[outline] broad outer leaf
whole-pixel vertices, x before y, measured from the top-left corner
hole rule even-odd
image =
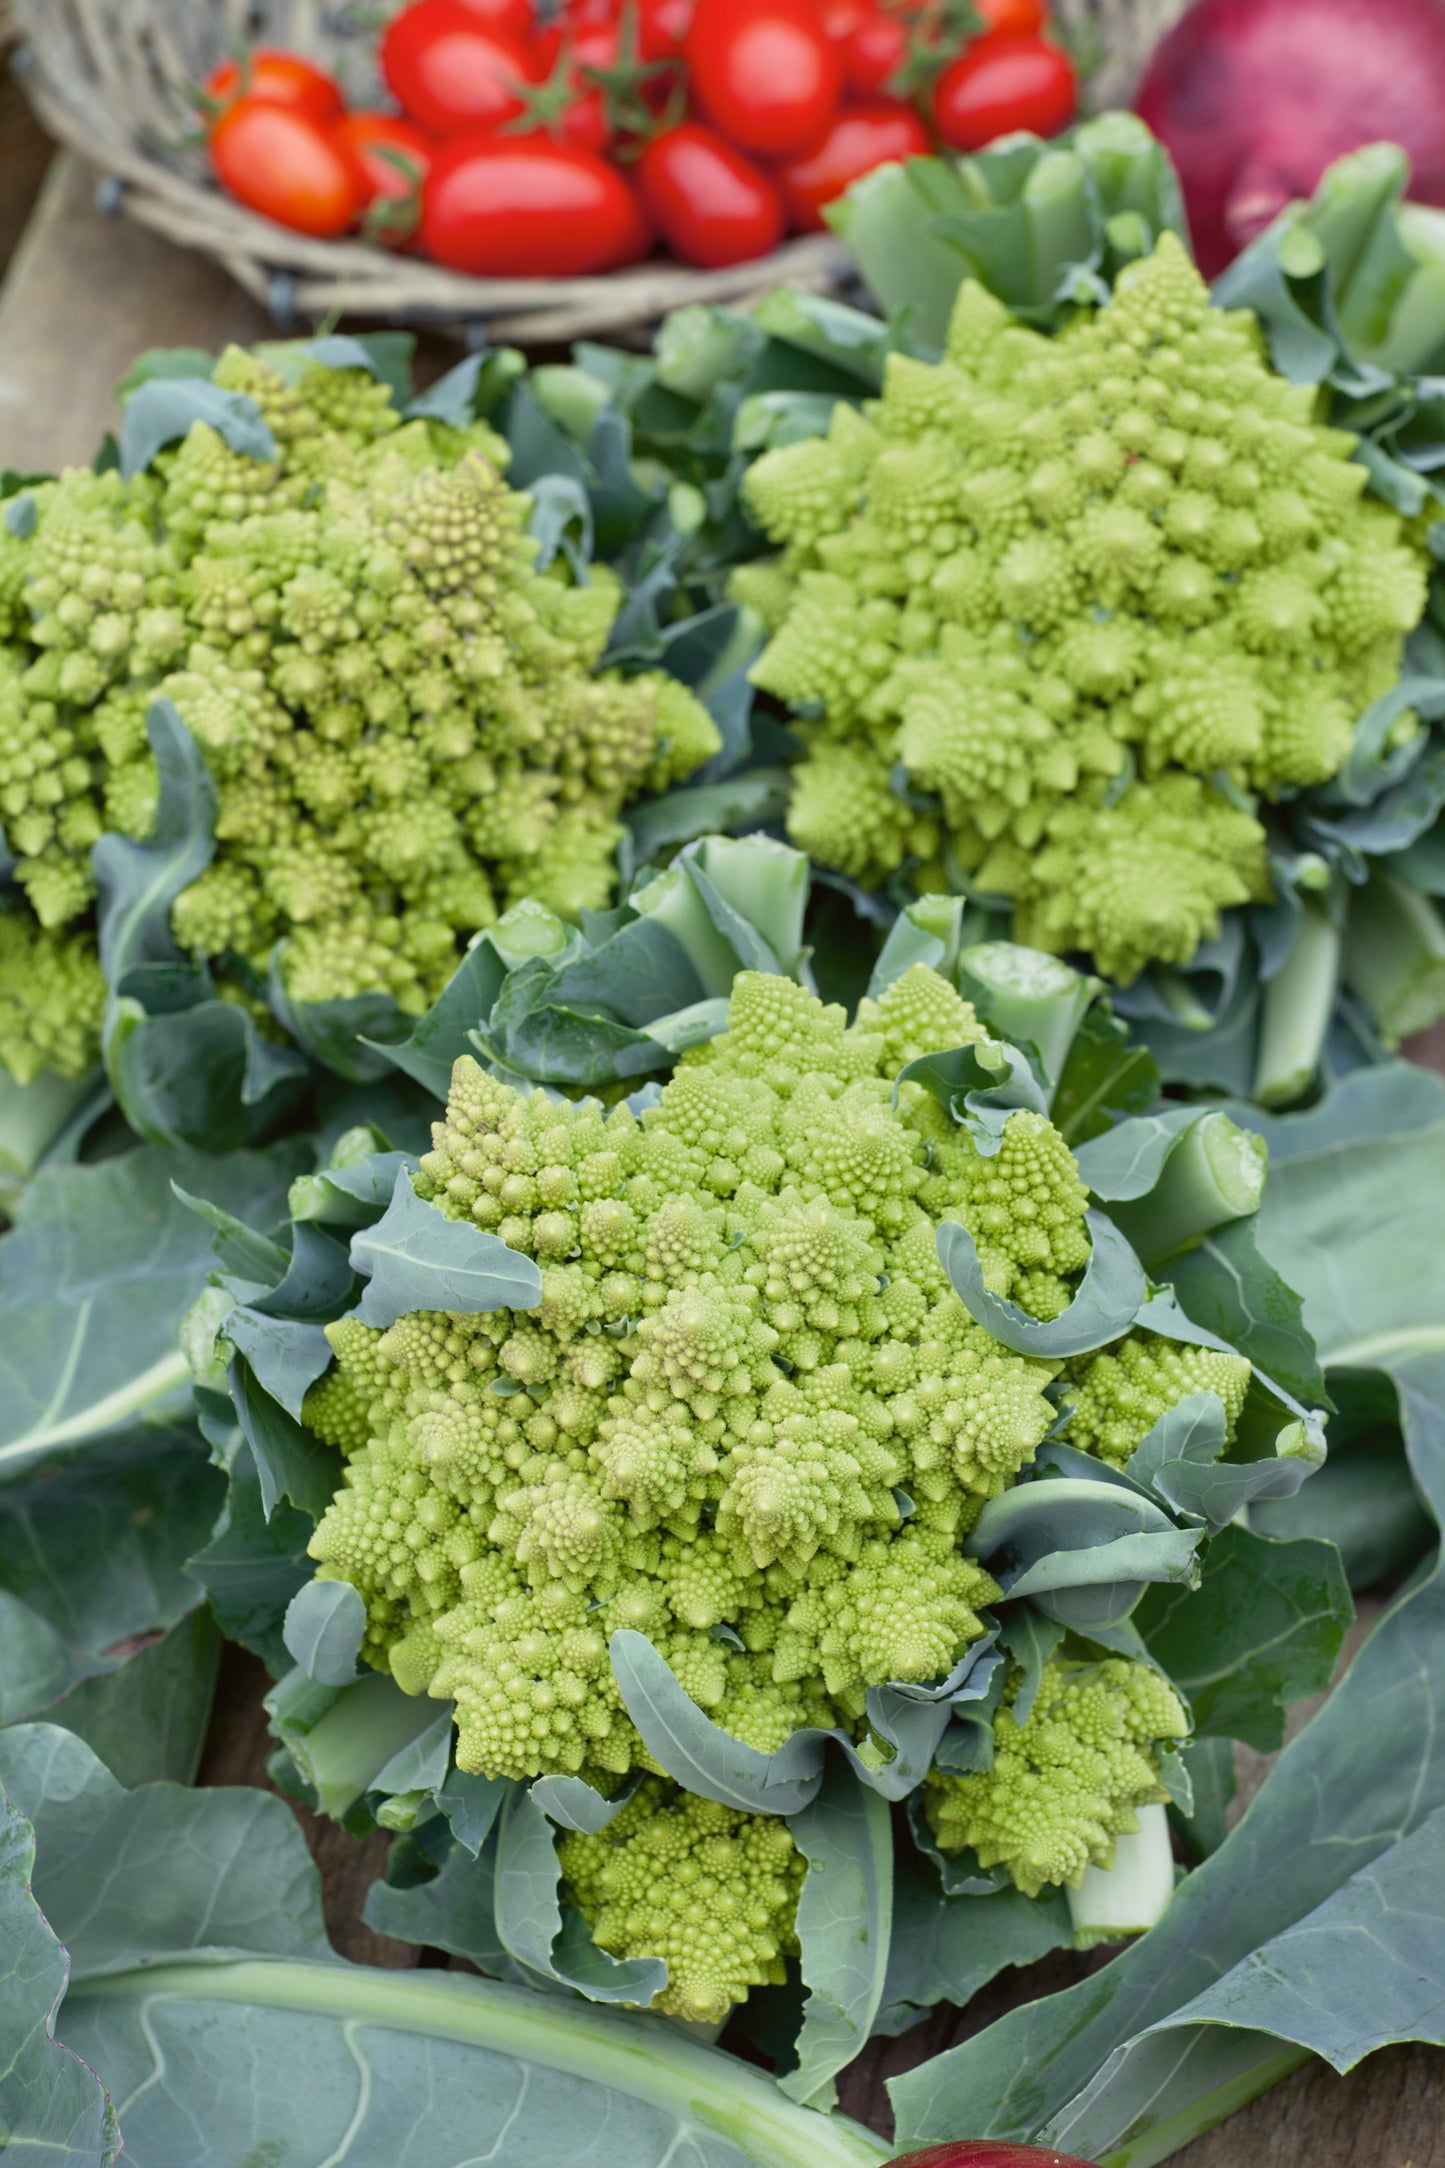
[[[194,1432],[180,1424],[140,1428],[59,1464],[45,1479],[0,1489],[0,1725],[41,1712],[87,1678],[115,1672],[151,1637],[165,1633],[196,1608],[202,1592],[185,1570],[188,1556],[206,1538],[222,1499],[223,1483]]]
[[[1128,1242],[1102,1213],[1091,1210],[1087,1219],[1093,1245],[1088,1267],[1069,1307],[1056,1319],[1045,1322],[1034,1319],[1015,1304],[988,1291],[973,1237],[961,1223],[946,1220],[937,1231],[938,1254],[949,1280],[970,1314],[992,1335],[1012,1351],[1050,1359],[1090,1352],[1127,1333],[1147,1295],[1144,1272]]]
[[[0,1783],[37,1825],[36,1898],[72,1953],[72,1984],[59,2018],[59,2035],[105,2075],[133,2155],[154,2168],[312,2168],[324,2160],[458,2168],[490,2157],[512,2168],[732,2168],[877,2168],[891,2150],[855,2125],[793,2104],[759,2071],[686,2038],[668,2024],[445,1972],[397,1972],[350,1966],[331,1955],[322,1932],[317,1880],[299,1830],[283,1801],[251,1791],[182,1792],[167,1785],[124,1794],[79,1743],[45,1726],[0,1733]],[[107,2156],[96,2146],[59,2156],[64,2168],[104,2168]],[[61,1984],[56,1952],[48,1995]]]
[[[1203,1578],[1197,1591],[1159,1588],[1148,1590],[1134,1619],[1152,1655],[1191,1703],[1197,1734],[1235,1737],[1263,1752],[1283,1744],[1285,1707],[1291,1701],[1327,1690],[1354,1610],[1339,1555],[1332,1545],[1307,1539],[1280,1542],[1232,1525],[1218,1535],[1205,1554]]]
[[[45,2162],[56,2168],[107,2168],[120,2151],[120,2137],[111,2102],[95,2072],[54,2038],[53,2023],[70,1974],[67,1956],[30,1892],[35,1839],[27,1820],[0,1790],[0,2044],[0,2142],[18,2165]]]
[[[529,1310],[541,1300],[541,1273],[535,1263],[469,1222],[452,1220],[417,1196],[407,1171],[399,1169],[390,1205],[380,1221],[352,1237],[351,1265],[369,1281],[357,1313],[369,1327],[386,1328],[411,1311],[428,1310],[469,1314],[503,1308]]]
[[[1260,2070],[1301,2059],[1293,2048],[1322,2057],[1343,2073],[1383,2046],[1409,2040],[1445,2046],[1445,1809],[1437,1809],[1411,1834],[1382,1852],[1308,1915],[1255,1951],[1158,2028],[1148,2030],[1110,2059],[1093,2084],[1051,2129],[1051,2142],[1103,2151],[1131,2138],[1118,2124],[1117,2096],[1160,2099],[1167,2107],[1164,2122],[1151,2128],[1152,2106],[1140,2118],[1145,2130],[1142,2152],[1128,2151],[1128,2159],[1157,2160],[1174,2131],[1189,2134],[1196,2102],[1242,2076],[1251,2087]]]
[[[38,1461],[78,1449],[102,1434],[181,1411],[190,1401],[190,1373],[177,1341],[180,1318],[203,1289],[211,1258],[212,1230],[173,1194],[172,1181],[232,1208],[252,1222],[267,1226],[284,1212],[286,1184],[306,1155],[290,1144],[211,1159],[187,1152],[146,1148],[92,1165],[49,1165],[35,1175],[18,1207],[15,1227],[0,1247],[0,1482],[12,1479]]]
[[[1445,1805],[1445,1569],[1440,1562],[1389,1611],[1319,1715],[1284,1753],[1236,1830],[1183,1884],[1161,1923],[1101,1972],[1065,1993],[1021,2009],[892,2087],[903,2143],[946,2138],[965,2128],[981,2136],[1063,2142],[1072,2108],[1116,2052],[1148,2030],[1170,2025],[1168,2087],[1122,2058],[1090,2097],[1090,2150],[1144,2168],[1250,2098],[1300,2058],[1303,2049],[1259,2034],[1257,2001],[1246,2031],[1192,2023],[1188,2006],[1258,1950],[1271,1962],[1273,1944]],[[1262,1225],[1262,1244],[1301,1297],[1325,1367],[1382,1368],[1395,1380],[1415,1479],[1438,1521],[1445,1513],[1445,1339],[1440,1289],[1439,1198],[1445,1191],[1445,1082],[1400,1063],[1356,1073],[1307,1114],[1276,1119],[1249,1114],[1272,1148]],[[1416,1875],[1409,1903],[1421,1911],[1439,1903],[1439,1885]],[[1377,1938],[1410,1926],[1382,1909],[1373,1918]]]
[[[893,1927],[882,2004],[873,2030],[890,2036],[905,2031],[940,2000],[962,2007],[1005,1967],[1025,1965],[1072,1941],[1072,1922],[1062,1892],[1030,1900],[1010,1884],[987,1896],[946,1896],[934,1865],[910,1845],[899,1844],[895,1874]]]
[[[793,2098],[822,2108],[832,2107],[836,2073],[855,2058],[869,2038],[882,1998],[892,1935],[893,1841],[889,1806],[835,1756],[816,1798],[792,1819],[790,1832],[809,1864],[798,1907],[797,1925],[803,1982],[809,1990],[797,2045],[797,2068],[782,2080],[783,2090]]]

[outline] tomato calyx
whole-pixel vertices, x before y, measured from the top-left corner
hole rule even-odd
[[[886,86],[889,95],[905,102],[925,105],[939,76],[961,53],[987,33],[987,24],[973,0],[923,0],[921,5],[906,5],[893,11],[905,18],[909,34],[905,56]]]
[[[587,59],[586,48],[596,42],[597,28],[566,28],[549,73],[539,84],[525,86],[523,111],[498,131],[505,135],[541,133],[596,149],[609,148],[623,163],[638,155],[647,142],[679,122],[686,107],[686,86],[680,62],[675,57],[649,58],[645,56],[637,0],[623,0],[615,21],[611,60]]]

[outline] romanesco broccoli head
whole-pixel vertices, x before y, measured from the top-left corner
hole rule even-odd
[[[993,1727],[993,1766],[985,1773],[958,1776],[935,1773],[927,1780],[924,1809],[938,1843],[945,1850],[974,1849],[984,1867],[1002,1864],[1019,1889],[1032,1898],[1046,1885],[1077,1887],[1089,1865],[1112,1866],[1115,1839],[1136,1827],[1135,1809],[1167,1798],[1157,1766],[1159,1745],[1175,1743],[1189,1731],[1186,1713],[1169,1683],[1146,1664],[1117,1658],[1084,1665],[1061,1659],[1045,1665],[1036,1695],[1022,1724],[1013,1713],[1023,1675],[1017,1673]]]
[[[660,1956],[668,1962],[668,1983],[653,2005],[662,2012],[697,2023],[717,2024],[757,1985],[784,1983],[786,1956],[797,1951],[794,1923],[806,1864],[784,1819],[741,1813],[648,1777],[606,1828],[595,1834],[567,1833],[557,1846],[566,1883],[598,1946],[618,1957]]]
[[[903,1060],[979,1038],[978,1021],[945,981],[918,964],[848,1026],[844,1014],[788,979],[745,971],[735,982],[726,1032],[681,1060],[656,1105],[640,1113],[522,1093],[463,1058],[416,1187],[439,1212],[493,1233],[540,1266],[541,1299],[534,1311],[407,1315],[383,1332],[351,1318],[329,1328],[337,1366],[307,1397],[306,1421],[347,1456],[345,1478],[310,1547],[324,1574],[350,1580],[367,1600],[366,1656],[408,1688],[455,1701],[461,1767],[514,1778],[574,1771],[610,1789],[629,1771],[655,1767],[624,1708],[608,1655],[620,1628],[645,1633],[712,1721],[764,1752],[807,1725],[864,1733],[869,1687],[943,1677],[977,1637],[996,1586],[959,1548],[984,1502],[1013,1483],[1053,1424],[1052,1366],[1009,1352],[971,1318],[941,1272],[937,1222],[954,1213],[972,1229],[992,1285],[1052,1316],[1089,1259],[1083,1185],[1059,1132],[1026,1109],[1009,1115],[999,1153],[986,1159],[918,1084],[892,1085]],[[625,1909],[605,1931],[631,1947]]]
[[[1020,326],[976,284],[963,287],[940,365],[893,356],[880,398],[864,415],[840,406],[827,436],[766,453],[745,482],[752,514],[785,555],[750,578],[773,632],[754,680],[801,713],[807,756],[797,776],[789,829],[810,855],[869,885],[905,869],[923,887],[969,881],[1014,903],[1017,938],[1055,952],[1090,950],[1108,976],[1126,982],[1152,961],[1185,964],[1228,908],[1268,896],[1265,831],[1249,807],[1328,781],[1344,765],[1360,712],[1399,677],[1404,640],[1425,605],[1425,561],[1415,534],[1390,507],[1363,499],[1368,477],[1351,437],[1318,424],[1312,393],[1271,370],[1252,316],[1217,310],[1178,241],[1166,232],[1152,257],[1122,273],[1110,303],[1049,340]]]
[[[603,572],[585,587],[536,569],[526,498],[503,480],[504,446],[487,431],[401,419],[386,390],[364,372],[312,366],[294,387],[256,356],[231,350],[214,380],[255,400],[277,440],[274,462],[239,454],[204,422],[136,478],[74,470],[31,491],[26,534],[6,533],[0,602],[10,639],[0,654],[0,816],[29,943],[64,937],[66,970],[33,976],[30,995],[5,957],[1,1057],[18,1075],[36,1062],[83,1068],[96,1051],[92,847],[106,829],[148,835],[158,791],[145,718],[156,696],[172,700],[210,767],[218,798],[215,859],[173,907],[174,937],[191,954],[264,972],[279,944],[286,993],[306,1004],[384,990],[407,1012],[424,1011],[447,980],[468,937],[525,894],[570,915],[611,902],[620,811],[632,795],[679,780],[719,748],[712,720],[680,683],[653,675],[627,680],[599,666],[622,595]]]

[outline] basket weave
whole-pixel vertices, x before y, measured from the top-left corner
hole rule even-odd
[[[313,324],[343,316],[397,324],[423,324],[534,342],[565,342],[582,335],[637,333],[676,307],[695,302],[748,303],[780,283],[811,291],[835,290],[846,275],[846,258],[831,235],[803,236],[756,262],[705,272],[661,261],[602,276],[557,280],[480,280],[357,242],[323,242],[287,230],[235,203],[211,181],[203,152],[183,147],[197,124],[191,89],[241,41],[293,47],[333,70],[352,100],[375,100],[374,17],[364,27],[324,0],[11,0],[11,12],[26,43],[22,77],[40,117],[55,136],[110,175],[110,197],[125,213],[169,238],[213,257],[282,322]],[[1090,87],[1094,104],[1125,99],[1154,40],[1183,12],[1189,0],[1056,0],[1056,15],[1068,29],[1082,32],[1105,58]]]

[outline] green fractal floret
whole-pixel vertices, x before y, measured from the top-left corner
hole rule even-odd
[[[1002,1864],[1018,1887],[1032,1898],[1047,1885],[1077,1887],[1089,1865],[1112,1866],[1116,1839],[1136,1828],[1136,1809],[1167,1799],[1159,1774],[1158,1748],[1186,1736],[1189,1720],[1168,1682],[1145,1664],[1113,1658],[1089,1665],[1046,1664],[1035,1699],[1022,1726],[1013,1714],[1022,1675],[1015,1674],[1010,1695],[994,1722],[992,1769],[965,1776],[935,1774],[926,1781],[926,1816],[941,1849],[975,1851],[984,1867]]]
[[[1399,515],[1363,497],[1368,477],[1349,436],[1317,424],[1313,392],[1273,373],[1251,316],[1216,310],[1178,241],[1166,233],[1152,257],[1122,274],[1111,303],[1049,340],[1023,328],[976,284],[962,288],[941,365],[892,356],[880,399],[862,414],[840,406],[827,436],[767,453],[748,474],[752,513],[785,555],[749,576],[766,586],[771,638],[755,682],[801,712],[807,757],[797,772],[789,831],[812,856],[871,886],[904,868],[924,889],[969,880],[1014,902],[1016,938],[1054,952],[1090,950],[1108,976],[1126,982],[1152,961],[1186,963],[1226,909],[1268,896],[1265,832],[1249,808],[1327,781],[1343,767],[1360,713],[1398,679],[1404,642],[1425,605],[1425,559]]]
[[[726,1033],[686,1057],[646,1112],[524,1095],[463,1058],[416,1186],[439,1211],[496,1234],[541,1267],[541,1301],[533,1312],[406,1316],[382,1333],[351,1319],[329,1329],[338,1365],[307,1397],[306,1421],[347,1455],[346,1477],[310,1546],[324,1573],[352,1581],[369,1607],[365,1655],[407,1687],[455,1702],[461,1767],[514,1778],[575,1771],[607,1787],[653,1762],[626,1713],[608,1655],[618,1629],[645,1633],[713,1722],[766,1752],[806,1725],[863,1733],[870,1687],[943,1677],[978,1636],[996,1586],[959,1548],[985,1501],[1017,1480],[1053,1423],[1052,1366],[1010,1353],[971,1319],[941,1273],[935,1229],[947,1212],[967,1221],[998,1284],[1053,1313],[1088,1260],[1083,1189],[1062,1138],[1038,1116],[1014,1113],[993,1159],[949,1125],[921,1086],[892,1087],[901,1060],[979,1037],[977,1018],[940,977],[917,965],[848,1028],[844,1014],[782,977],[744,972],[735,983]]]
[[[805,1865],[784,1819],[742,1813],[647,1778],[612,1822],[598,1834],[568,1833],[558,1844],[563,1874],[597,1945],[619,1957],[657,1956],[666,1959],[670,1979],[653,2006],[666,2014],[701,2023],[717,2023],[757,1985],[784,1983],[786,1956],[797,1950],[794,1925]]]
[[[236,453],[203,422],[135,479],[73,470],[30,491],[21,533],[7,533],[0,587],[10,644],[0,650],[0,819],[33,938],[61,930],[93,958],[91,847],[107,828],[145,837],[154,819],[157,785],[145,719],[155,697],[169,697],[199,745],[217,786],[216,859],[173,907],[173,933],[187,952],[265,973],[279,943],[286,992],[306,1004],[385,990],[408,1012],[424,1011],[447,980],[467,939],[523,894],[570,915],[611,902],[620,812],[630,796],[680,780],[719,748],[712,720],[680,683],[653,675],[627,680],[599,668],[622,594],[604,571],[583,588],[535,569],[528,500],[501,478],[506,448],[488,430],[401,420],[386,390],[363,372],[312,367],[294,389],[257,357],[231,350],[214,380],[257,401],[280,447],[274,463]],[[79,974],[71,965],[51,984],[37,976],[30,999],[46,1008],[27,1034],[46,1063],[76,1069],[94,1058],[96,970]],[[0,1039],[0,1056],[18,1075],[32,1060],[20,1026]],[[4,1017],[25,999],[4,959]],[[55,1024],[69,988],[68,1033]]]
[[[1168,1340],[1141,1331],[1127,1336],[1105,1352],[1065,1365],[1069,1381],[1064,1403],[1069,1412],[1069,1441],[1122,1469],[1159,1418],[1181,1401],[1200,1392],[1213,1392],[1222,1404],[1230,1440],[1241,1413],[1251,1374],[1250,1363],[1241,1355]]]

